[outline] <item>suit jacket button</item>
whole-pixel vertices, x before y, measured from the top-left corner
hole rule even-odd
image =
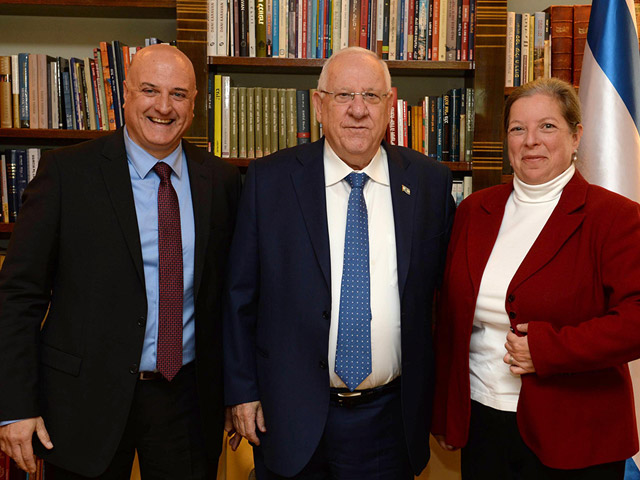
[[[323,369],[327,369],[328,367],[327,361],[323,360],[322,359],[319,363],[320,368]]]
[[[323,319],[327,320],[330,319],[330,312],[325,310],[326,311],[323,311],[322,315]]]
[[[144,327],[145,323],[145,318],[143,317],[141,317],[137,319],[137,322],[136,322],[139,327]]]
[[[136,363],[132,364],[131,364],[129,368],[129,372],[134,375],[138,373],[138,364],[134,364]]]
[[[515,295],[511,294],[508,297],[508,301],[510,302],[514,302],[515,300]]]
[[[516,316],[516,312],[512,311],[510,311],[509,314],[509,318],[511,319],[515,319],[517,315]]]

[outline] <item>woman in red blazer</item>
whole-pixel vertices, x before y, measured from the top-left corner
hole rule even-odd
[[[510,161],[515,173],[513,182],[476,192],[461,204],[456,215],[448,256],[436,330],[437,380],[432,432],[445,449],[462,448],[462,479],[623,479],[625,460],[639,450],[632,387],[627,362],[640,357],[640,205],[623,197],[586,182],[573,165],[582,132],[579,101],[571,85],[556,79],[542,79],[517,88],[506,101],[504,126]]]

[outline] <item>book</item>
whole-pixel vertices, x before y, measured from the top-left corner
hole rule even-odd
[[[247,158],[256,158],[255,149],[255,87],[248,87],[246,93],[246,154]]]
[[[271,97],[271,92],[269,88],[261,88],[262,98],[262,109],[263,113],[262,118],[262,132],[263,140],[262,144],[263,152],[263,156],[267,156],[271,153],[276,152],[271,150],[272,143],[271,142],[271,120],[272,122],[271,113],[272,106]],[[277,125],[277,119],[276,121],[276,127]]]
[[[19,203],[18,194],[17,176],[18,166],[18,156],[15,149],[5,151],[6,174],[8,203],[8,214],[9,222],[15,222],[18,214]]]
[[[278,88],[269,88],[270,108],[270,114],[271,116],[269,122],[270,132],[270,152],[273,153],[279,149],[279,101]]]
[[[213,154],[216,156],[221,157],[222,153],[221,145],[222,135],[222,76],[217,74],[214,77],[214,84],[213,107],[214,111],[213,118],[213,127],[214,132],[213,139]]]
[[[470,4],[469,13],[469,35],[468,58],[469,61],[475,61],[475,39],[476,17],[476,0],[469,0],[469,6]]]
[[[448,0],[446,16],[446,30],[445,59],[448,61],[456,61],[456,49],[457,27],[457,10],[458,0]]]
[[[313,102],[314,93],[318,90],[315,89],[309,89],[310,107],[310,119],[309,117],[310,124],[310,137],[312,143],[320,139],[320,126],[316,116],[315,109]]]
[[[57,59],[50,56],[46,56],[47,62],[47,75],[49,96],[48,99],[48,128],[53,129],[63,128],[60,125],[60,89],[60,76],[59,76]]]
[[[591,5],[574,5],[573,38],[573,73],[572,78],[574,86],[579,87],[580,81],[583,58],[586,42],[591,10]]]
[[[238,146],[237,156],[240,158],[247,158],[247,87],[238,87],[237,95],[238,97],[238,135],[237,133],[238,141],[237,140]]]
[[[217,25],[216,20],[216,13],[217,0],[207,0],[207,22],[206,45],[206,56],[217,56],[217,34],[216,29]]]
[[[105,42],[105,45],[108,59],[107,63],[109,70],[109,82],[112,95],[113,111],[116,129],[124,125],[121,103],[121,98],[118,86],[117,76],[116,59],[113,46],[110,42]],[[104,64],[104,57],[103,62]]]
[[[569,5],[553,5],[544,10],[550,15],[551,55],[551,75],[566,81],[572,83],[573,64],[572,66],[573,52],[573,6]]]
[[[15,54],[11,56],[11,62],[12,96],[12,124],[13,128],[20,128],[20,95],[19,72],[19,61],[18,56],[19,55]]]
[[[450,150],[449,160],[453,162],[460,161],[460,133],[461,99],[461,89],[453,89],[449,91],[450,103]]]
[[[0,128],[13,128],[12,89],[11,56],[0,56]]]
[[[262,89],[261,87],[254,87],[254,136],[255,154],[255,158],[261,158],[264,154],[263,145],[264,137],[263,132],[264,124],[263,117],[264,113]]]
[[[229,131],[229,158],[238,158],[238,133],[239,129],[238,96],[238,87],[230,87],[229,104],[229,123],[228,127]]]
[[[533,79],[544,78],[544,64],[545,42],[545,12],[534,12],[534,32],[533,55]]]
[[[28,148],[26,151],[27,158],[26,171],[26,182],[29,182],[35,177],[40,159],[41,150],[38,148]]]
[[[470,14],[470,0],[462,0],[462,7],[461,44],[461,61],[469,61],[469,48]]]
[[[10,219],[9,214],[9,199],[8,195],[7,172],[7,157],[5,153],[0,154],[0,189],[1,187],[0,199],[2,210],[2,219],[3,223],[9,223]],[[0,451],[0,455],[3,453]]]
[[[231,118],[231,92],[230,77],[223,74],[222,78],[221,101],[221,158],[230,158],[231,138],[230,124]]]
[[[247,0],[237,0],[238,8],[238,20],[239,52],[240,56],[249,57],[248,36],[248,11]]]
[[[248,0],[249,18],[248,16],[249,26],[248,36],[249,46],[249,57],[256,57],[256,51],[257,47],[256,42],[256,0]]]
[[[256,57],[267,57],[266,34],[266,0],[256,0],[256,19],[255,23],[256,35]],[[218,0],[221,2],[227,4],[222,0]]]
[[[388,49],[388,60],[397,60],[397,49],[398,27],[398,10],[399,0],[390,0],[389,19],[389,26]]]
[[[69,59],[70,65],[71,89],[71,96],[74,119],[74,128],[81,130],[86,129],[85,125],[84,108],[83,104],[84,98],[82,90],[82,78],[79,66],[82,61],[83,60],[73,57]]]
[[[440,31],[440,0],[433,0],[432,15],[432,21],[431,44],[431,56],[430,60],[438,61],[439,55],[439,51],[440,47],[439,43]]]
[[[104,69],[102,63],[102,58],[100,49],[94,47],[93,52],[94,53],[92,68],[92,73],[94,84],[94,89],[96,92],[100,125],[101,130],[112,130],[110,121],[108,111],[108,106],[106,96],[104,73]],[[95,71],[93,70],[95,66]]]
[[[310,143],[310,113],[309,90],[296,90],[296,98],[297,128],[296,137],[297,144]]]
[[[99,130],[100,126],[98,120],[96,97],[94,89],[92,69],[95,72],[95,63],[92,68],[93,59],[86,57],[83,59],[84,67],[84,72],[83,84],[85,92],[86,117],[88,121],[87,125],[89,130]]]
[[[19,107],[20,128],[30,128],[30,114],[29,81],[29,54],[25,53],[18,54],[19,66],[19,97],[20,109]]]
[[[107,43],[102,40],[99,44],[99,56],[102,68],[102,74],[101,74],[104,90],[106,117],[108,125],[108,130],[115,130],[117,126],[114,105],[113,91],[112,87],[108,52]]]
[[[515,32],[516,16],[515,12],[508,11],[507,14],[506,46],[505,69],[505,87],[514,87],[515,43]]]
[[[440,0],[440,20],[439,43],[440,47],[439,49],[438,58],[433,60],[446,61],[446,42],[447,24],[447,20],[448,4],[450,0]]]
[[[522,14],[521,31],[521,60],[520,64],[521,70],[520,74],[521,80],[521,84],[525,84],[532,79],[529,72],[529,38],[530,16],[527,12]]]
[[[442,97],[443,100],[442,105],[442,161],[450,161],[451,149],[451,97],[450,93],[445,93]]]
[[[466,109],[465,118],[465,157],[466,161],[472,161],[473,151],[474,126],[475,122],[475,92],[473,88],[467,88],[465,98],[465,111]]]
[[[288,88],[285,93],[286,103],[287,131],[286,135],[287,141],[286,147],[292,147],[298,144],[297,129],[297,108],[296,89],[292,88]]]
[[[38,69],[39,63],[37,58],[37,54],[28,54],[29,61],[28,62],[28,80],[29,102],[29,120],[30,128],[35,129],[40,128],[39,119],[40,119],[39,110],[38,83]]]
[[[521,52],[522,30],[522,14],[516,13],[515,15],[514,38],[514,56],[513,79],[513,86],[517,87],[521,85],[521,59],[522,61]]]
[[[286,89],[280,87],[277,91],[278,106],[277,104],[278,111],[277,122],[277,131],[278,145],[277,149],[282,149],[287,148],[287,127],[288,123],[287,119],[286,96]]]

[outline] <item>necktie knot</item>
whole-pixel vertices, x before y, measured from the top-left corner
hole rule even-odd
[[[154,165],[153,169],[160,178],[162,183],[166,183],[170,182],[170,178],[172,170],[170,166],[164,162],[158,162]]]
[[[369,178],[366,173],[351,172],[346,178],[352,189],[357,188],[363,188]]]

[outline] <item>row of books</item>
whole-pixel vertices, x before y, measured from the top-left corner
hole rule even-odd
[[[461,179],[454,179],[452,186],[452,195],[457,206],[459,205],[463,199],[464,199],[472,193],[473,184],[471,176],[465,176]]]
[[[22,195],[29,181],[33,179],[37,170],[41,154],[41,148],[28,148],[26,149],[10,149],[0,152],[0,200],[1,204],[0,221],[4,223],[15,222],[22,203]]]
[[[292,58],[328,58],[335,51],[351,46],[360,46],[374,51],[383,59],[400,60],[474,61],[476,0],[220,0],[208,0],[207,41],[207,55]]]
[[[314,115],[310,115],[310,99],[313,92],[308,90],[298,90],[291,88],[232,87],[230,76],[209,74],[209,148],[214,154],[223,158],[257,158],[268,155],[281,149],[319,139],[321,135],[320,129]]]
[[[0,480],[45,480],[45,474],[44,472],[45,468],[42,459],[37,459],[36,467],[37,469],[35,474],[27,474],[16,465],[10,458],[10,457],[0,450]],[[0,260],[0,266],[1,264],[3,260]],[[4,259],[1,256],[0,259]]]
[[[470,88],[456,88],[438,96],[425,96],[418,106],[408,106],[406,101],[399,99],[392,109],[387,139],[391,144],[409,147],[437,161],[471,161],[472,153],[475,117],[474,89]]]
[[[123,105],[123,84],[132,57],[140,47],[130,47],[119,41],[100,42],[99,47],[93,49],[92,56],[81,58],[65,58],[36,53],[23,53],[0,56],[0,128],[22,128],[96,130],[114,130],[124,124]],[[146,44],[159,43],[159,39],[151,38],[146,40]]]
[[[507,27],[505,85],[509,87],[516,87],[541,77],[556,77],[571,83],[575,86],[579,86],[582,63],[588,28],[591,5],[553,5],[543,11],[530,14],[507,12]]]

